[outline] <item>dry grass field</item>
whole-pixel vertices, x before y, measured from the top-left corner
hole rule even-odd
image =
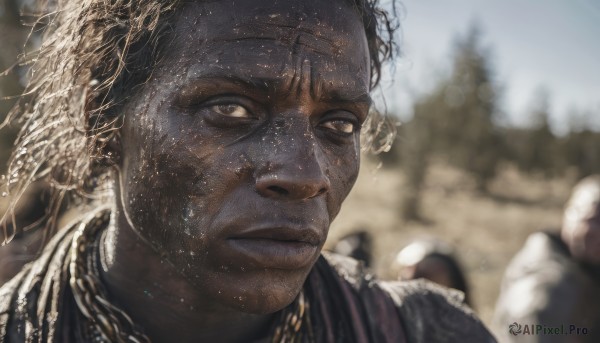
[[[398,213],[399,203],[403,180],[402,171],[397,169],[377,168],[376,163],[363,158],[362,170],[357,183],[333,225],[326,247],[330,247],[340,237],[360,228],[367,228],[374,236],[375,252],[374,271],[380,278],[387,279],[394,277],[389,268],[397,252],[415,238],[437,237],[448,241],[456,248],[458,257],[465,268],[471,288],[474,307],[484,321],[489,325],[505,267],[512,257],[520,248],[529,234],[540,229],[557,228],[560,224],[563,205],[567,198],[574,180],[568,177],[551,180],[524,176],[509,167],[504,168],[491,186],[489,195],[478,194],[468,176],[437,162],[429,171],[423,195],[422,208],[424,220],[420,222],[403,222]]]

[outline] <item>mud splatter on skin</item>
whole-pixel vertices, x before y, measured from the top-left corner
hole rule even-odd
[[[121,132],[123,150],[121,170],[124,181],[125,208],[119,208],[119,214],[130,213],[134,229],[165,263],[147,276],[156,278],[163,294],[173,287],[172,299],[185,299],[183,306],[196,309],[219,308],[259,314],[272,313],[288,305],[298,294],[325,241],[329,227],[354,183],[359,169],[360,128],[369,110],[369,53],[361,20],[352,9],[317,0],[299,3],[291,0],[279,1],[260,11],[254,2],[235,0],[235,10],[229,2],[190,3],[185,5],[174,22],[174,36],[161,63],[151,78],[125,108],[125,122]],[[261,248],[250,253],[234,248],[231,241],[244,230],[267,227],[307,231],[306,236],[313,248],[309,257],[295,262],[293,255],[281,259],[282,267],[267,266],[254,256]],[[128,271],[126,247],[114,249],[123,255],[119,268]],[[125,218],[119,221],[121,235],[133,235]],[[143,262],[151,266],[153,257],[148,253]],[[165,269],[173,271],[166,280]],[[158,290],[147,290],[156,296]],[[118,300],[129,301],[124,295]]]

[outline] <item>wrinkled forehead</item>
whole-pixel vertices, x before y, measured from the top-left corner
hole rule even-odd
[[[239,40],[260,38],[266,40],[275,40],[283,44],[299,43],[320,51],[326,53],[338,54],[344,52],[348,53],[358,47],[366,48],[366,37],[357,42],[357,37],[364,37],[364,28],[357,12],[340,0],[306,0],[302,1],[290,0],[265,1],[259,0],[222,0],[220,1],[198,1],[184,4],[180,12],[178,23],[183,24],[181,28],[195,35],[195,39],[202,38],[207,45],[216,42],[227,41],[231,39]]]
[[[250,0],[225,0],[223,1],[193,2],[184,4],[175,21],[176,38],[172,43],[172,50],[181,52],[181,56],[195,59],[196,61],[220,64],[219,56],[224,56],[230,61],[235,59],[234,54],[243,55],[246,65],[250,64],[247,59],[256,59],[249,62],[259,67],[263,58],[263,63],[273,63],[268,55],[282,56],[281,50],[285,50],[291,59],[309,59],[325,71],[354,73],[354,79],[359,78],[356,73],[362,73],[368,85],[370,63],[366,37],[361,18],[356,11],[340,0],[336,1],[310,0],[305,1],[287,0],[270,1]]]

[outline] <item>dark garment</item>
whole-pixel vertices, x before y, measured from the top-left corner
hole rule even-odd
[[[523,247],[512,260],[506,271],[496,309],[494,328],[501,342],[538,343],[568,342],[595,343],[600,342],[600,284],[593,271],[573,260],[568,249],[557,234],[541,232],[531,235]],[[545,333],[525,334],[525,325],[529,325],[527,331],[531,332],[531,324],[549,328],[557,327],[570,333],[571,325],[587,329],[587,334],[554,334]],[[513,331],[516,335],[509,333],[509,326],[513,324]]]
[[[319,300],[310,303],[320,303],[327,301],[328,310],[324,311],[319,322],[325,324],[320,326],[329,328],[337,319],[341,322],[328,338],[317,342],[347,342],[350,335],[357,342],[455,343],[491,343],[496,341],[474,314],[465,304],[463,293],[445,288],[436,284],[423,280],[404,282],[384,282],[375,280],[365,273],[360,263],[355,260],[337,255],[324,254],[325,258],[318,262],[312,272],[305,288],[320,290]],[[336,272],[327,272],[331,269],[331,265]],[[402,330],[405,338],[401,339]]]
[[[320,257],[303,288],[310,305],[310,318],[313,336],[316,342],[405,342],[413,343],[457,342],[496,342],[483,325],[463,303],[461,293],[448,290],[423,281],[404,283],[380,283],[369,277],[355,260],[334,255]],[[12,280],[0,289],[0,342],[59,342],[64,343],[85,342],[86,319],[82,315],[72,295],[69,284],[69,249],[74,229],[63,230],[54,238],[40,258],[28,266]]]

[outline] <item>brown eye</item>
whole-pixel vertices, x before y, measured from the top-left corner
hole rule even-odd
[[[352,134],[355,130],[355,124],[351,122],[344,120],[334,119],[336,120],[330,120],[322,123],[321,126],[332,131],[343,134]]]
[[[247,118],[252,117],[248,110],[244,107],[240,105],[234,104],[222,104],[218,105],[211,106],[211,110],[215,112],[224,116],[232,117],[237,118]]]

